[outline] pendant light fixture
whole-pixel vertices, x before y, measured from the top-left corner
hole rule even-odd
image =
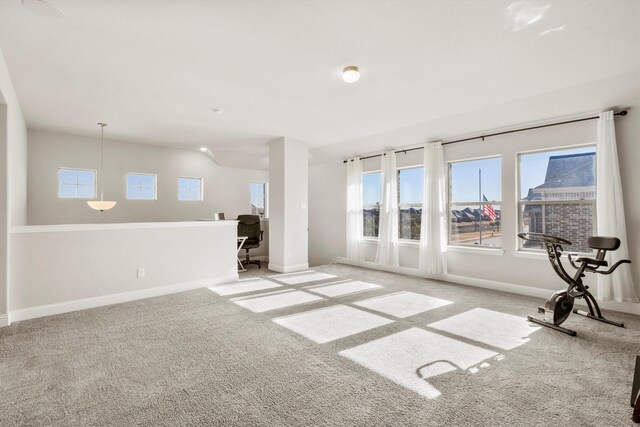
[[[99,201],[95,200],[87,201],[87,204],[93,209],[103,211],[108,210],[112,208],[116,205],[117,201],[104,201],[103,197],[104,195],[104,127],[108,125],[105,123],[98,123],[99,126],[101,126],[101,168],[100,172],[101,190],[101,196]]]

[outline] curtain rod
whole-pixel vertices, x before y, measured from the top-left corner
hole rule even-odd
[[[465,138],[442,142],[442,145],[446,145],[480,139],[484,141],[485,138],[507,134],[531,130],[567,124],[591,120],[598,119],[600,116],[589,117],[571,120],[528,127],[509,130],[505,131]],[[424,147],[415,147],[417,148],[406,149],[395,151],[396,154],[422,149]],[[360,158],[361,160],[378,157],[385,155],[384,153],[377,154],[363,157]],[[614,116],[619,116],[624,117],[629,113],[625,110],[614,113]],[[346,163],[350,160],[344,160],[343,163]]]

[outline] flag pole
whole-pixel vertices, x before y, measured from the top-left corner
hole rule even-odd
[[[483,205],[481,204],[480,208],[479,217],[479,244],[482,245],[482,233],[481,226],[482,228],[482,223]],[[482,204],[483,199],[482,198],[482,192],[481,179],[482,181],[481,174],[481,168],[478,169],[479,177],[479,199]]]

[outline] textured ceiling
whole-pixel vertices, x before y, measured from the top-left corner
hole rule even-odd
[[[0,44],[29,127],[96,136],[96,121],[109,122],[109,138],[186,147],[209,146],[215,153],[263,153],[265,143],[281,135],[307,141],[315,149],[486,108],[640,71],[640,4],[637,0],[489,1],[434,1],[374,0],[352,1],[277,0],[267,1],[48,0],[66,15],[62,20],[48,20],[23,7],[19,0],[1,0],[0,5]],[[361,81],[350,85],[341,81],[340,68],[354,63],[362,69]],[[211,107],[223,108],[224,114],[213,114]]]

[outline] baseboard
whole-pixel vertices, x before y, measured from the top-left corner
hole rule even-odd
[[[344,258],[336,258],[333,262],[342,264],[355,266],[377,270],[395,273],[428,279],[441,280],[446,280],[446,275],[442,274],[429,274],[423,273],[416,269],[405,267],[393,267],[380,265],[372,262],[362,261],[355,261]]]
[[[499,282],[491,280],[447,274],[443,280],[453,283],[464,285],[505,292],[521,295],[546,299],[550,297],[554,290],[523,285],[514,284],[505,282]]]
[[[206,279],[170,285],[156,287],[89,298],[68,301],[16,310],[9,313],[9,318],[10,322],[14,322],[64,313],[120,303],[186,291],[199,288],[237,281],[238,279],[238,272],[216,278]],[[2,317],[0,317],[0,325],[1,327]]]
[[[422,278],[446,281],[447,282],[488,289],[521,295],[546,299],[550,297],[554,290],[529,286],[470,277],[449,274],[435,275],[430,275],[422,273],[415,269],[403,267],[394,268],[396,267],[381,266],[375,263],[354,261],[343,258],[339,258],[334,262],[342,264],[350,265],[413,276]],[[640,315],[640,304],[636,303],[625,303],[609,301],[597,301],[601,309],[636,315]],[[581,306],[587,306],[583,299],[578,299],[574,303]]]
[[[269,263],[267,268],[272,271],[283,273],[288,273],[306,270],[310,268],[308,263],[286,266],[278,265],[273,263]]]
[[[8,319],[8,315],[4,314],[5,315],[0,315],[0,327],[4,327],[9,325]]]

